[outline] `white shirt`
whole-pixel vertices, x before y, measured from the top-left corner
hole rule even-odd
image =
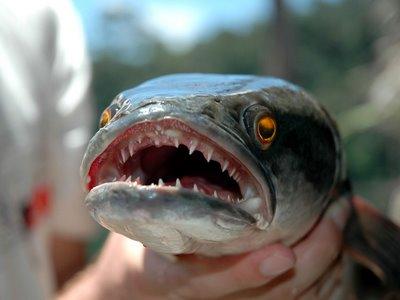
[[[53,232],[78,238],[87,238],[93,231],[95,227],[82,204],[84,193],[79,181],[79,166],[90,131],[92,119],[87,92],[90,79],[90,71],[85,49],[81,25],[70,3],[63,0],[34,1],[12,0],[0,0],[0,299],[42,299],[49,298],[53,291],[52,276],[47,253],[46,238],[49,233]],[[33,195],[38,188],[44,186],[49,192],[51,201],[48,212],[44,211],[37,214],[32,225],[27,227],[26,211],[31,212]]]

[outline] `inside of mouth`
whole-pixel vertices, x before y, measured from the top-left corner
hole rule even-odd
[[[136,155],[128,159],[122,167],[122,173],[127,179],[130,175],[133,180],[139,177],[140,183],[144,185],[158,184],[161,182],[167,186],[176,186],[178,179],[181,187],[189,189],[194,189],[205,194],[214,196],[225,199],[241,199],[242,197],[238,183],[230,177],[227,171],[222,172],[222,168],[218,162],[210,159],[209,163],[200,151],[195,151],[189,155],[189,149],[184,145],[179,145],[178,148],[171,146],[163,146],[159,147],[153,146],[140,150]]]
[[[174,120],[166,119],[161,121],[139,123],[129,128],[112,141],[108,146],[92,163],[88,175],[88,189],[103,183],[117,181],[128,181],[133,182],[140,186],[149,186],[154,189],[170,187],[187,189],[223,200],[236,203],[251,199],[260,202],[259,194],[255,185],[255,180],[244,165],[221,145],[192,129],[181,122]]]
[[[188,189],[221,199],[235,202],[239,202],[243,197],[238,183],[229,175],[228,170],[223,171],[219,162],[213,160],[207,161],[202,152],[195,150],[191,154],[187,146],[181,144],[177,147],[169,145],[155,146],[153,145],[140,150],[130,157],[124,162],[119,161],[118,163],[111,161],[103,167],[98,179],[99,183],[115,181],[130,181],[135,182],[140,185],[152,186],[156,185],[161,186],[175,186]]]

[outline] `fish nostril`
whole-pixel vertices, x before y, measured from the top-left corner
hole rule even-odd
[[[215,97],[214,100],[216,103],[221,103],[221,99],[219,97]]]
[[[201,114],[205,115],[211,119],[214,120],[216,120],[219,113],[219,110],[217,106],[215,105],[210,105],[212,104],[205,106],[202,109]]]

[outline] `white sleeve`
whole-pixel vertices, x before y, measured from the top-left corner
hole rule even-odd
[[[94,233],[97,227],[96,223],[92,220],[83,204],[85,193],[79,177],[79,166],[91,132],[93,110],[91,104],[88,91],[90,82],[90,70],[81,23],[71,4],[67,1],[49,1],[51,22],[55,29],[53,36],[53,51],[50,51],[50,67],[52,76],[49,84],[50,92],[48,106],[43,108],[47,120],[44,130],[48,147],[45,164],[53,198],[51,221],[52,228],[55,233],[80,239],[85,239]]]

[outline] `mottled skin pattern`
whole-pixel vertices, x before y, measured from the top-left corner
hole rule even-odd
[[[107,183],[94,188],[87,197],[86,204],[97,221],[107,228],[138,240],[157,251],[169,253],[188,253],[195,252],[207,255],[215,255],[237,253],[257,248],[264,244],[280,240],[290,245],[306,234],[333,198],[333,190],[344,179],[341,160],[339,137],[334,123],[320,105],[301,89],[284,81],[272,78],[240,75],[179,74],[161,77],[144,83],[117,96],[110,105],[119,106],[119,111],[108,125],[98,131],[91,141],[83,161],[81,172],[85,182],[92,161],[122,132],[138,122],[168,118],[178,119],[221,145],[244,163],[256,178],[263,195],[267,210],[258,221],[241,208],[204,195],[182,190],[161,193],[147,187],[140,188],[121,182]],[[268,112],[277,120],[277,137],[268,149],[263,149],[255,138],[254,125],[259,113]]]

